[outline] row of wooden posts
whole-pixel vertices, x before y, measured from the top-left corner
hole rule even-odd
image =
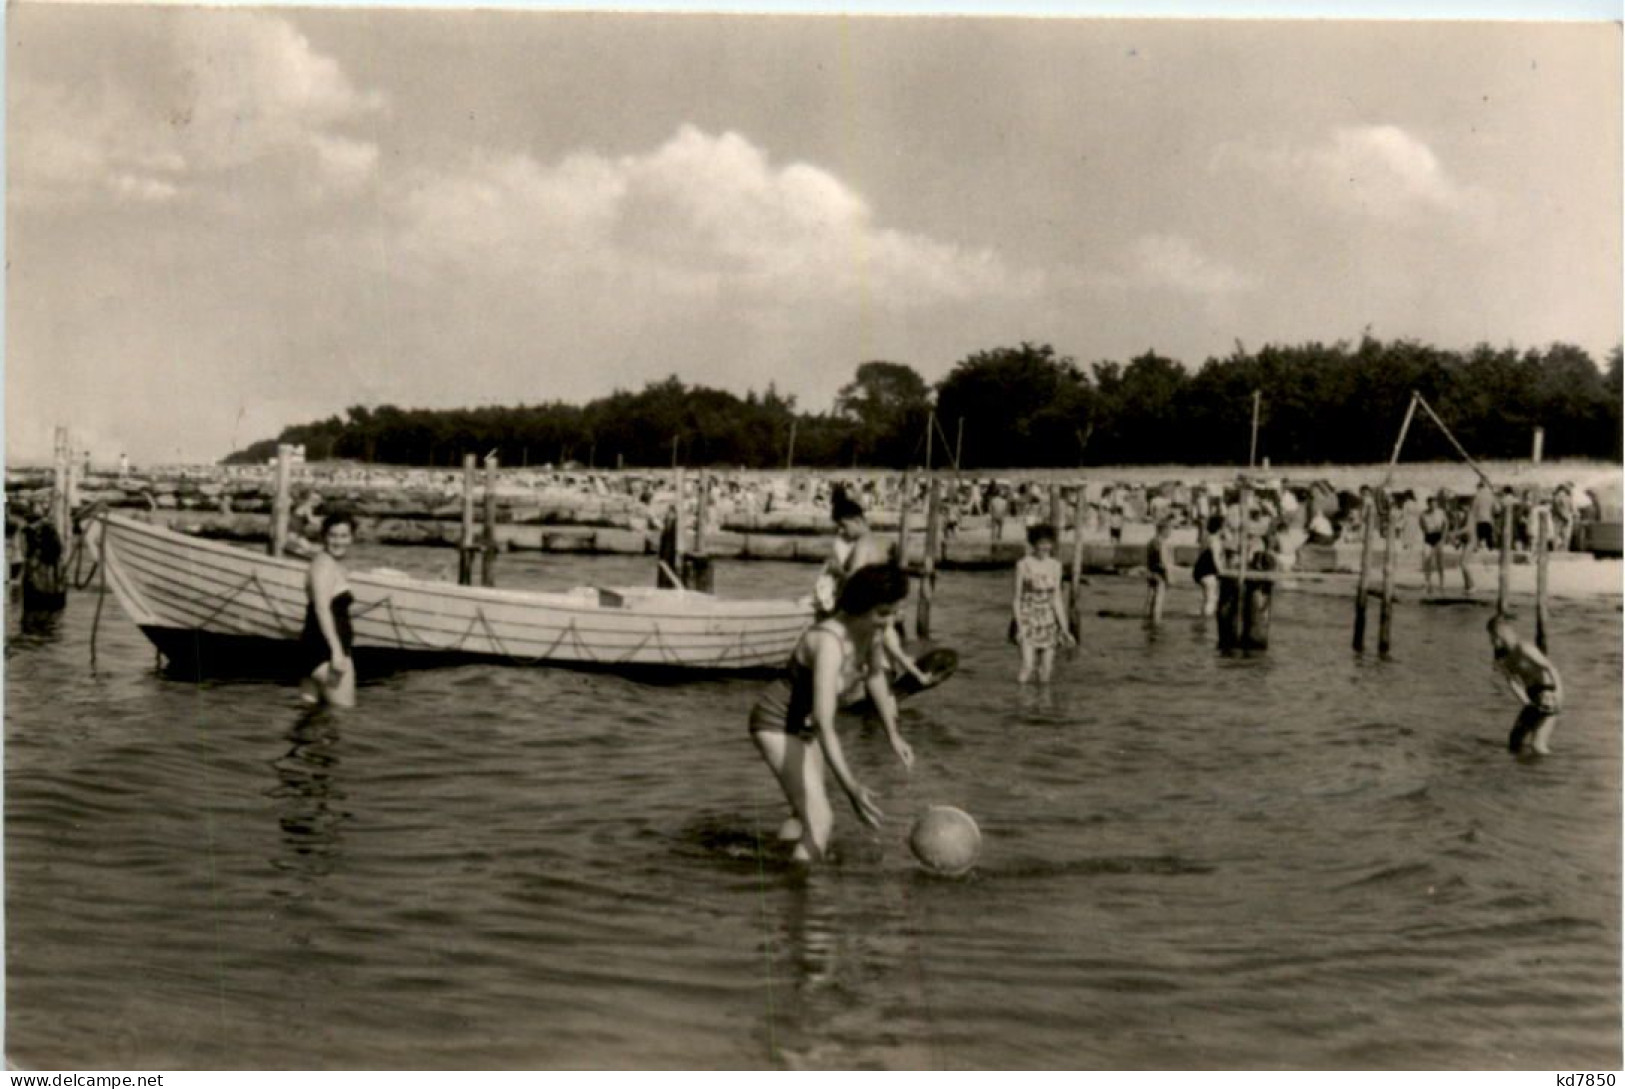
[[[476,457],[471,453],[464,456],[462,531],[459,549],[459,584],[472,585],[478,555],[480,585],[495,586],[497,457],[492,453],[484,459],[483,539],[476,541],[475,519]],[[920,638],[929,638],[936,579],[936,560],[941,548],[942,530],[941,482],[933,475],[928,488],[925,548],[921,565],[908,565],[908,519],[911,490],[909,473],[904,472],[897,553],[899,561],[919,582],[915,630]],[[671,558],[671,574],[690,588],[709,591],[712,587],[712,573],[706,551],[705,531],[710,493],[703,478],[698,493],[690,547],[684,548],[680,520],[675,553]],[[285,549],[291,510],[290,485],[292,448],[284,445],[278,448],[269,553],[280,557]],[[1077,532],[1072,561],[1072,586],[1081,584],[1083,518],[1086,505],[1080,488],[1076,509]],[[1059,486],[1053,486],[1049,497],[1053,525],[1060,525],[1062,500]],[[680,502],[684,486],[684,469],[674,466],[674,487]],[[1081,614],[1081,597],[1074,592],[1072,604],[1075,624]]]
[[[475,523],[476,455],[464,456],[462,532],[459,548],[459,584],[473,585],[477,557],[480,586],[495,586],[497,457],[493,453],[484,458],[483,534],[477,541]],[[933,473],[927,489],[925,539],[922,562],[916,566],[907,564],[911,489],[910,474],[905,470],[900,495],[897,557],[919,584],[914,628],[918,637],[929,639],[936,586],[936,563],[942,540],[941,482]],[[1238,555],[1243,558],[1234,577],[1234,599],[1227,584],[1223,594],[1230,604],[1221,618],[1220,643],[1225,646],[1261,648],[1267,640],[1266,606],[1258,599],[1269,592],[1268,579],[1254,574],[1255,593],[1250,594],[1246,558],[1249,541],[1248,518],[1239,519]],[[698,490],[691,549],[683,550],[680,524],[673,574],[691,588],[711,590],[713,577],[704,545],[709,489],[703,482]],[[1373,545],[1378,512],[1375,500],[1368,496],[1363,507],[1363,529],[1353,639],[1354,650],[1362,653],[1365,647]],[[1381,577],[1378,652],[1386,656],[1391,650],[1395,566],[1398,553],[1398,519],[1389,516]],[[284,552],[290,513],[291,446],[278,447],[270,553],[277,556]],[[1083,532],[1087,503],[1081,488],[1074,503],[1069,610],[1075,631],[1082,629]],[[1547,643],[1548,530],[1550,510],[1538,509],[1535,548],[1537,569],[1536,640],[1543,652]],[[70,530],[68,501],[71,464],[64,429],[58,429],[57,484],[51,515],[65,541]],[[1514,511],[1505,511],[1500,557],[1497,611],[1505,612],[1510,574]],[[1059,532],[1064,516],[1061,485],[1050,486],[1049,523]],[[1240,486],[1240,511],[1248,511],[1253,494],[1249,481],[1243,476]],[[685,474],[680,466],[674,469],[676,494],[681,497]]]
[[[1548,641],[1548,592],[1550,509],[1544,505],[1536,508],[1534,551],[1536,567],[1536,643],[1544,654]],[[1352,648],[1359,653],[1364,652],[1372,544],[1378,507],[1373,496],[1367,495],[1362,505],[1363,530]],[[1412,393],[1380,491],[1386,491],[1418,407],[1437,425],[1457,453],[1487,487],[1491,481],[1419,391]],[[1398,520],[1389,512],[1383,567],[1379,621],[1378,653],[1386,656],[1391,648],[1391,626],[1395,561],[1398,553]],[[1515,513],[1510,503],[1504,511],[1500,544],[1496,609],[1498,616],[1507,613]],[[1532,462],[1540,463],[1543,429],[1535,428]],[[1470,540],[1464,546],[1461,564],[1468,564],[1468,551],[1477,544]],[[1443,591],[1443,571],[1438,572]]]
[[[69,581],[68,569],[74,537],[73,508],[77,485],[71,437],[67,427],[57,426],[53,436],[53,486],[45,520],[54,542],[46,540],[36,533],[30,533],[24,551],[21,579],[21,601],[25,622],[32,616],[45,619],[65,609]]]
[[[926,498],[925,542],[920,564],[909,564],[909,519],[912,491],[910,474],[906,470],[901,484],[897,560],[917,583],[915,630],[917,637],[929,640],[937,577],[937,560],[942,548],[943,511],[941,481],[934,473],[930,478]],[[480,586],[495,586],[497,457],[493,453],[484,458],[483,535],[477,539],[475,523],[476,457],[471,453],[464,456],[462,530],[459,548],[459,584],[472,585],[477,561]],[[710,592],[715,576],[706,553],[705,527],[708,516],[709,488],[703,481],[698,490],[690,547],[684,549],[680,513],[675,553],[670,559],[670,575],[685,587]],[[278,449],[269,551],[278,557],[284,553],[291,510],[290,485],[292,447],[283,445]],[[1088,504],[1080,487],[1073,505],[1073,548],[1070,560],[1070,613],[1074,631],[1081,629],[1084,604],[1079,588],[1083,585],[1084,525]],[[1059,532],[1065,516],[1061,485],[1049,488],[1049,522]],[[1235,609],[1233,644],[1246,645],[1250,611]],[[674,466],[675,495],[683,495],[684,469]],[[1246,572],[1240,576],[1242,601],[1246,600]],[[1243,488],[1243,503],[1250,499],[1250,489]]]
[[[1549,620],[1548,588],[1549,572],[1549,538],[1552,514],[1547,507],[1538,507],[1535,512],[1536,520],[1533,547],[1536,570],[1535,637],[1540,651],[1545,652],[1548,646]],[[1372,546],[1377,511],[1375,502],[1368,496],[1362,508],[1365,526],[1362,538],[1361,557],[1356,593],[1356,606],[1352,649],[1362,653],[1365,646]],[[1398,549],[1398,519],[1389,516],[1380,595],[1378,653],[1386,656],[1391,648],[1394,565]],[[1516,513],[1510,506],[1503,512],[1499,553],[1496,610],[1499,615],[1507,612]],[[1468,563],[1467,550],[1473,548],[1473,541],[1465,544],[1461,562]]]
[[[474,517],[477,459],[473,453],[464,455],[463,475],[462,532],[459,543],[459,585],[473,585],[477,557],[479,558],[479,585],[490,587],[495,585],[496,531],[496,491],[498,460],[494,453],[484,458],[483,536],[477,543]],[[290,480],[293,448],[285,444],[278,447],[268,549],[272,556],[281,556],[285,553],[291,512]]]

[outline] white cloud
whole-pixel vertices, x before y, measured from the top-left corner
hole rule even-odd
[[[171,182],[157,177],[126,173],[115,173],[109,178],[109,183],[114,192],[121,197],[142,202],[159,203],[171,200],[179,194],[179,188]]]
[[[1216,168],[1237,165],[1263,176],[1267,181],[1337,209],[1386,220],[1396,220],[1420,213],[1478,217],[1488,212],[1488,193],[1454,178],[1427,143],[1397,125],[1370,125],[1337,128],[1314,145],[1261,147],[1234,143],[1221,147],[1213,157]]]
[[[310,147],[314,151],[319,168],[319,176],[337,189],[346,190],[357,188],[370,178],[374,177],[379,156],[379,149],[374,143],[313,132],[310,136]]]
[[[1088,265],[1074,265],[1051,273],[1048,282],[1064,296],[1088,297],[1103,292],[1158,292],[1213,303],[1255,289],[1259,278],[1204,250],[1198,243],[1183,235],[1165,232],[1140,234]]]
[[[1190,239],[1174,234],[1149,234],[1137,238],[1129,248],[1125,263],[1127,278],[1138,285],[1162,288],[1195,295],[1208,296],[1223,295],[1247,289],[1254,285],[1251,277],[1226,263],[1204,253]]]
[[[335,61],[314,51],[309,41],[283,18],[254,12],[214,10],[184,14],[176,44],[187,90],[182,124],[176,126],[184,143],[203,164],[226,169],[282,152],[313,155],[325,165],[332,164],[335,145],[346,145],[337,162],[339,175],[353,175],[360,143],[333,130],[362,119],[383,106],[381,95],[357,91]]]
[[[730,297],[750,306],[872,299],[899,308],[974,297],[1031,293],[1036,277],[1009,269],[995,254],[879,227],[863,198],[825,170],[801,162],[777,167],[746,138],[733,132],[715,136],[684,125],[669,141],[648,153],[612,158],[582,151],[548,167],[524,156],[477,158],[459,170],[419,172],[399,195],[402,251],[420,262],[426,274],[444,264],[493,269],[535,281],[597,279],[601,285],[676,299]]]
[[[60,85],[36,83],[25,79],[17,81],[9,106],[9,180],[11,200],[57,202],[91,196],[124,200],[161,200],[177,195],[186,164],[178,150],[162,145],[162,133],[150,136],[151,131],[126,100],[110,94],[105,87],[98,91],[70,90]]]
[[[353,188],[373,174],[379,152],[375,145],[348,131],[383,107],[381,96],[356,90],[333,59],[322,55],[284,18],[248,11],[184,11],[164,69],[179,79],[120,86],[108,78],[91,87],[73,87],[38,76],[17,78],[12,94],[10,147],[13,199],[58,203],[109,196],[122,201],[163,202],[196,190],[223,173],[245,167],[280,167],[292,173],[309,196]]]

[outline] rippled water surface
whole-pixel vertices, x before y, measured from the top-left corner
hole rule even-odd
[[[614,1067],[1603,1068],[1620,1066],[1620,616],[1615,604],[1561,607],[1551,637],[1570,695],[1551,758],[1516,761],[1503,748],[1516,709],[1490,673],[1483,609],[1399,606],[1393,660],[1358,659],[1348,650],[1348,599],[1300,591],[1279,596],[1268,654],[1223,658],[1206,630],[1182,615],[1150,635],[1135,621],[1095,617],[1047,690],[1017,687],[1014,649],[1003,642],[1007,575],[950,573],[940,582],[934,633],[963,652],[961,674],[903,712],[920,761],[906,776],[874,723],[843,721],[849,759],[889,812],[878,834],[837,813],[838,862],[806,875],[756,851],[785,813],[777,787],[746,738],[745,719],[760,682],[712,681],[671,688],[560,670],[466,667],[372,679],[345,716],[302,713],[292,687],[258,683],[187,684],[154,672],[154,652],[110,598],[98,624],[96,673],[89,666],[94,594],[78,593],[52,635],[8,633],[5,686],[6,1048],[22,1067]],[[982,822],[983,862],[969,879],[934,879],[916,869],[905,843],[910,816],[931,802],[961,805]],[[645,561],[504,557],[504,586],[646,581]],[[741,595],[805,591],[809,567],[733,564],[720,568],[719,590]],[[452,553],[392,549],[357,560],[443,575]],[[1137,582],[1095,579],[1091,608],[1137,609]],[[1195,601],[1181,585],[1174,612]]]

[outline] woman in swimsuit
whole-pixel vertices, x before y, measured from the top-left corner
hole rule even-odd
[[[1165,517],[1157,522],[1154,536],[1147,546],[1146,559],[1147,577],[1146,618],[1153,625],[1161,623],[1165,598],[1169,587],[1173,561],[1170,540],[1170,521]]]
[[[301,698],[310,703],[325,702],[336,707],[352,707],[355,701],[355,675],[350,656],[353,636],[349,612],[353,599],[349,590],[342,561],[353,541],[354,521],[348,514],[328,515],[322,526],[323,549],[311,560],[306,577],[307,607],[299,644],[302,671],[306,674],[301,683]]]
[[[1442,594],[1444,587],[1444,559],[1443,550],[1449,519],[1436,496],[1429,496],[1426,501],[1426,508],[1420,517],[1420,525],[1426,550],[1423,557],[1423,570],[1426,594],[1434,592],[1434,579],[1436,573],[1438,589]]]
[[[796,841],[793,858],[805,862],[821,860],[826,854],[833,826],[833,813],[826,793],[824,773],[826,761],[861,822],[877,828],[884,814],[848,768],[833,722],[841,693],[865,675],[893,748],[906,765],[912,762],[912,753],[897,731],[895,705],[886,697],[882,633],[908,589],[907,578],[896,566],[864,566],[849,577],[841,589],[835,612],[806,630],[792,653],[786,676],[772,683],[750,713],[750,736],[780,784],[794,814],[779,831],[779,839]]]
[[[1192,570],[1193,580],[1202,588],[1203,600],[1201,615],[1206,618],[1216,615],[1218,601],[1219,577],[1222,567],[1220,559],[1228,542],[1226,520],[1222,514],[1214,514],[1209,516],[1206,526],[1206,540]]]

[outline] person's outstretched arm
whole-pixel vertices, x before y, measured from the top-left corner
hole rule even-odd
[[[335,562],[313,561],[307,577],[307,589],[318,625],[330,651],[330,671],[336,676],[347,672],[349,665],[348,659],[339,636],[331,605],[338,576]]]
[[[914,757],[912,748],[900,733],[897,702],[887,677],[886,662],[891,656],[888,642],[883,638],[876,640],[871,650],[869,667],[866,671],[865,687],[881,718],[893,751],[907,768],[912,768]],[[907,655],[902,655],[904,661],[913,666]],[[888,631],[895,639],[895,633],[888,624]],[[924,677],[915,668],[916,675]],[[900,644],[897,653],[902,654]]]
[[[856,779],[848,767],[834,723],[840,690],[842,654],[840,645],[827,635],[815,644],[813,716],[828,766],[852,805],[855,813],[862,822],[877,828],[884,815],[869,793]]]

